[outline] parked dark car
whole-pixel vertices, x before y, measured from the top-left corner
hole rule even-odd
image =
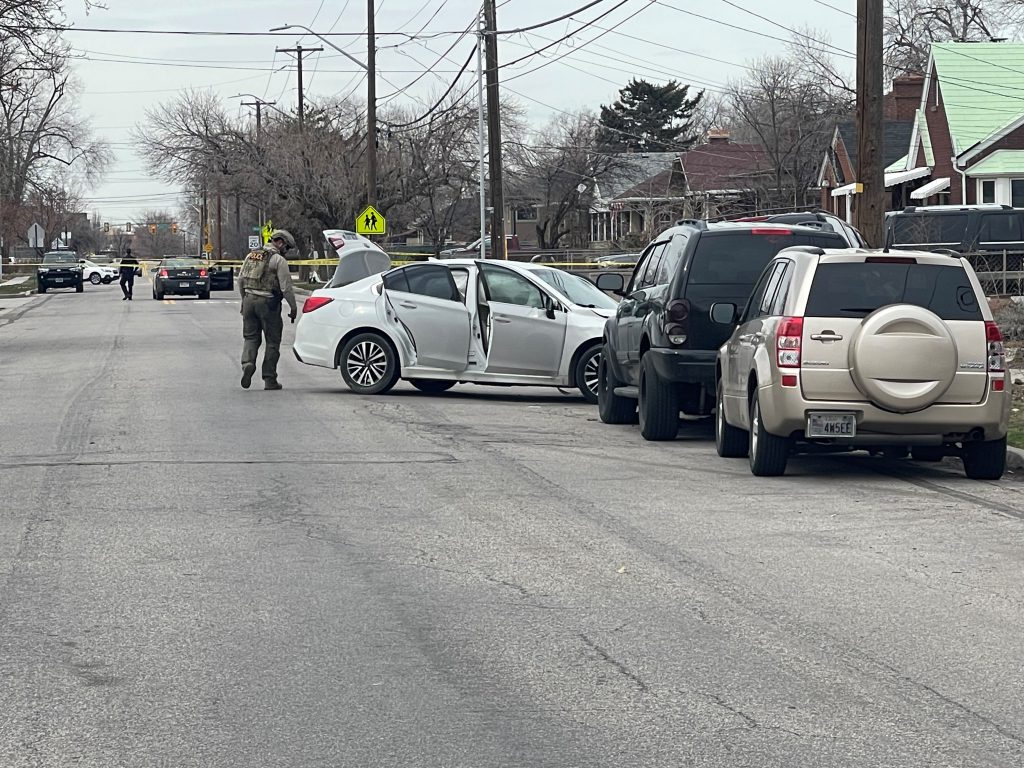
[[[234,289],[234,270],[232,266],[213,263],[206,263],[207,270],[210,281],[210,291],[230,291]]]
[[[910,207],[886,215],[886,233],[891,248],[905,250],[921,250],[954,252],[959,254],[1017,252],[1024,251],[1024,210],[996,204],[961,206],[932,206]]]
[[[716,381],[715,366],[718,348],[728,339],[733,328],[714,323],[709,312],[715,302],[731,302],[744,307],[765,265],[782,249],[794,246],[848,248],[847,238],[838,233],[815,228],[764,223],[707,222],[687,220],[659,235],[644,251],[624,291],[622,274],[603,273],[596,278],[597,287],[623,295],[614,317],[607,321],[599,373],[599,411],[602,422],[616,424],[630,423],[638,416],[643,438],[650,440],[673,439],[677,433],[680,410],[693,415],[709,415],[714,406]]]
[[[46,293],[49,288],[73,288],[80,293],[84,291],[84,281],[82,268],[78,261],[77,252],[69,250],[51,251],[44,253],[40,264],[37,268],[37,287],[38,293]]]
[[[864,248],[868,246],[858,230],[836,215],[821,211],[802,211],[740,218],[735,220],[741,222],[758,222],[788,224],[796,224],[838,233],[846,237],[850,247],[860,247]]]
[[[179,257],[162,259],[153,270],[153,299],[163,299],[166,294],[183,295],[195,295],[200,299],[210,299],[210,280],[205,262],[195,258]]]

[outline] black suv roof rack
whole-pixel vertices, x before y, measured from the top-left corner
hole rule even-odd
[[[675,222],[675,226],[691,226],[701,230],[707,230],[708,226],[707,221],[702,219],[685,219],[680,219]]]

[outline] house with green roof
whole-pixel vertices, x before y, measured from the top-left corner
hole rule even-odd
[[[1024,43],[997,42],[993,43],[933,43],[904,171],[929,170],[910,194],[911,202],[918,204],[962,204],[995,203],[1024,208]]]

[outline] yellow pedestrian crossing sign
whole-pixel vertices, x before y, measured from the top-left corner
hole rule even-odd
[[[356,218],[355,226],[357,234],[366,235],[382,235],[386,233],[386,222],[385,218],[377,209],[372,206],[367,206]]]
[[[264,245],[270,241],[270,237],[274,230],[271,220],[267,220],[263,226],[261,230],[261,234],[262,240]]]

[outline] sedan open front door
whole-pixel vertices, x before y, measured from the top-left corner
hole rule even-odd
[[[545,376],[555,375],[560,368],[565,342],[567,318],[566,312],[554,308],[556,302],[536,285],[517,272],[498,265],[478,262],[483,290],[479,293],[478,300],[482,326],[486,328],[484,343],[487,350],[486,372],[506,375]]]
[[[413,365],[450,371],[463,371],[467,368],[470,343],[470,313],[463,301],[449,268],[436,264],[414,264],[385,274],[383,281],[385,294],[390,307],[410,338],[416,355]]]

